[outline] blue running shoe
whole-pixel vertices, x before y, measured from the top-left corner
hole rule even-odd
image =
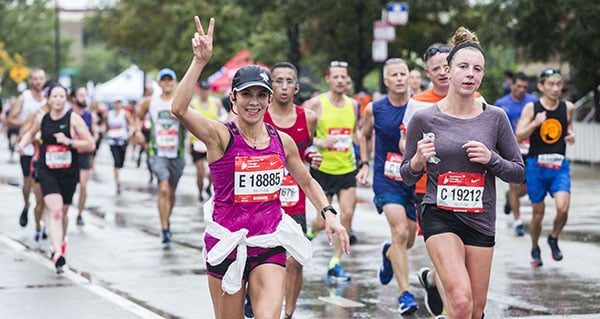
[[[547,241],[551,249],[552,255],[553,260],[558,261],[562,260],[563,259],[563,255],[558,246],[558,238],[554,238],[550,235],[549,234]]]
[[[247,318],[254,318],[254,316],[252,306],[250,300],[249,295],[246,291],[246,295],[244,307],[244,316]]]
[[[163,243],[163,248],[170,248],[171,242],[172,242],[171,238],[171,234],[169,230],[168,229],[164,229],[162,232],[163,234],[162,245]]]
[[[344,270],[339,263],[334,265],[334,267],[329,269],[327,275],[329,283],[330,282],[346,282],[351,280],[351,275],[350,275],[344,271]]]
[[[531,253],[531,266],[535,267],[539,267],[543,265],[543,263],[541,259],[541,255],[540,248],[538,247],[534,248],[532,248]]]
[[[418,277],[420,283],[422,287],[426,289],[425,302],[426,308],[431,315],[437,316],[442,314],[443,310],[443,302],[439,293],[436,286],[431,285],[428,280],[428,276],[431,270],[426,267],[419,270]]]
[[[521,237],[525,234],[523,225],[522,223],[520,224],[515,225],[515,235],[519,237]]]
[[[408,291],[406,291],[400,295],[398,300],[399,304],[399,311],[401,315],[408,315],[412,314],[418,310],[418,305],[415,300],[413,295]]]
[[[379,277],[379,280],[381,284],[386,285],[391,281],[394,275],[392,265],[390,260],[386,256],[387,251],[391,247],[391,243],[389,242],[385,242],[382,247],[382,264],[380,268],[378,273]]]

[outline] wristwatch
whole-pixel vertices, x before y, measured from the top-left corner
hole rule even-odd
[[[361,160],[358,163],[358,169],[360,169],[364,166],[366,165],[368,168],[369,164],[369,161],[365,161]]]
[[[323,207],[321,211],[321,215],[325,220],[325,212],[330,211],[335,215],[339,214],[337,212],[332,205],[328,205],[324,207]]]

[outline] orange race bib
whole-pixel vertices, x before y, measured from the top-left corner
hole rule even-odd
[[[478,173],[449,172],[438,176],[437,199],[436,201],[439,208],[449,210],[454,212],[483,213],[483,196],[485,180],[484,174]]]
[[[390,179],[398,181],[402,181],[400,173],[400,169],[403,158],[402,154],[396,153],[388,152],[384,166],[384,176]]]
[[[71,149],[69,146],[56,144],[54,145],[47,145],[45,153],[45,162],[46,166],[50,169],[62,169],[71,167],[72,159]]]
[[[282,185],[284,165],[278,155],[272,154],[271,155],[255,156],[238,156],[235,160],[235,171],[234,176],[235,180],[234,191],[234,201],[237,203],[250,203],[271,201],[279,198],[281,185]]]
[[[352,145],[351,132],[351,128],[329,128],[328,135],[336,138],[336,142],[329,150],[333,151],[344,152],[348,151]]]

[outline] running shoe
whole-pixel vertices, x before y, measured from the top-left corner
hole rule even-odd
[[[212,196],[212,189],[211,187],[207,187],[205,191],[209,198]]]
[[[316,237],[316,233],[313,232],[312,228],[308,227],[310,228],[307,229],[306,236],[309,241],[311,241]]]
[[[536,248],[532,248],[531,253],[531,266],[535,267],[539,267],[543,265],[543,261],[542,263],[540,248],[538,247],[534,247]]]
[[[34,236],[33,240],[34,238],[35,248],[37,249],[41,248],[42,232],[42,230],[36,230]]]
[[[334,265],[334,267],[329,269],[327,275],[329,281],[332,282],[346,282],[351,280],[351,275],[350,275],[344,271],[344,270],[339,263]]]
[[[418,310],[418,305],[415,300],[413,294],[408,291],[406,291],[400,295],[398,299],[399,305],[399,311],[401,315],[408,315],[412,314]]]
[[[550,247],[552,252],[552,256],[553,260],[558,261],[562,260],[563,259],[563,255],[561,251],[558,246],[558,238],[554,238],[550,235],[549,234],[547,241]]]
[[[506,201],[504,207],[504,212],[506,215],[510,214],[511,210],[510,204],[509,201],[509,191],[506,191],[505,196]]]
[[[386,254],[388,250],[391,246],[391,242],[386,242],[383,244],[382,251],[382,264],[379,270],[378,274],[379,280],[381,284],[386,285],[391,281],[394,275],[392,266],[391,261],[387,258]]]
[[[519,220],[515,222],[514,231],[515,229],[515,235],[519,237],[524,236],[525,232],[524,231],[523,222],[520,220]]]
[[[167,229],[168,230],[163,230],[163,236],[162,243],[165,248],[168,248],[170,245],[172,241],[171,238],[171,234],[169,230]]]
[[[431,270],[426,267],[419,270],[418,277],[420,283],[422,287],[426,289],[425,302],[426,308],[431,315],[437,316],[442,314],[443,310],[443,302],[439,293],[436,286],[430,285],[428,280],[428,276]]]
[[[83,219],[81,215],[78,215],[76,219],[76,225],[81,226],[85,225],[84,224],[84,223]]]
[[[244,316],[247,318],[254,318],[254,315],[252,307],[249,296],[249,295],[246,291],[246,295],[244,307]]]
[[[64,254],[56,254],[52,253],[51,258],[51,260],[55,265],[56,270],[58,274],[63,273],[63,267],[66,263],[66,258],[65,260]]]
[[[349,238],[349,243],[350,245],[354,245],[358,240],[356,235],[354,231],[350,231]]]
[[[21,215],[20,216],[19,223],[22,227],[26,227],[26,226],[28,222],[28,207],[25,207],[22,211]]]

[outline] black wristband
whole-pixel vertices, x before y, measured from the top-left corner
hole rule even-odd
[[[358,169],[362,169],[361,168],[366,165],[368,168],[369,164],[369,161],[364,161],[360,160],[358,163]]]
[[[323,219],[327,219],[325,217],[325,212],[330,211],[335,215],[337,215],[337,212],[332,205],[328,205],[324,207],[323,207],[321,211],[321,217],[322,215]]]

